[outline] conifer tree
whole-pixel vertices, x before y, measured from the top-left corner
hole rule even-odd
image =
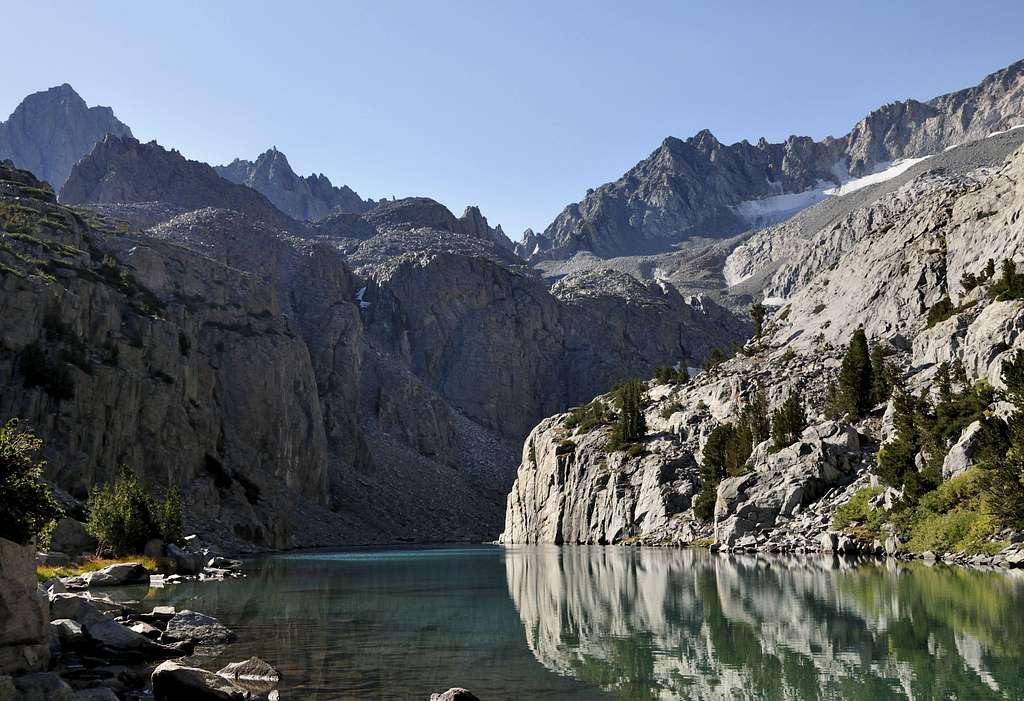
[[[873,374],[866,337],[863,328],[859,328],[854,332],[841,366],[838,381],[838,407],[841,413],[847,415],[852,421],[865,417],[872,407],[873,381]]]
[[[796,442],[807,425],[806,415],[801,400],[796,392],[791,392],[783,403],[772,415],[772,434],[773,444],[776,449],[780,449]]]
[[[1002,526],[1019,528],[1024,527],[1024,351],[1018,350],[1011,359],[1003,363],[1002,378],[1005,388],[1005,398],[1014,405],[1014,410],[1006,420],[995,417],[987,417],[982,420],[982,431],[980,444],[981,464],[984,470],[985,480],[986,507]]]
[[[750,312],[754,327],[754,338],[760,338],[763,332],[763,324],[766,317],[766,307],[760,302],[755,302],[751,307]]]
[[[619,386],[615,392],[615,397],[618,408],[618,416],[613,432],[613,440],[618,445],[627,445],[633,443],[643,437],[646,433],[646,425],[643,413],[643,384],[638,380],[631,380]]]
[[[885,360],[886,355],[884,347],[880,344],[875,344],[871,350],[872,392],[872,404],[878,404],[886,401],[891,397],[895,374],[894,368]]]

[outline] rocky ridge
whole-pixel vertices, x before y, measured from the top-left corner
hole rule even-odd
[[[520,244],[520,253],[533,259],[566,259],[583,250],[602,258],[664,252],[697,235],[727,236],[786,217],[826,197],[825,189],[883,168],[893,161],[937,154],[950,147],[1020,125],[1024,119],[1024,60],[989,75],[976,86],[921,102],[914,100],[889,104],[869,114],[845,136],[818,141],[794,135],[778,145],[762,139],[755,144],[743,141],[730,145],[721,144],[707,129],[686,140],[669,137],[652,154],[616,181],[591,190],[582,201],[570,205],[539,235],[530,232]]]
[[[214,170],[222,177],[234,183],[247,186],[261,193],[280,210],[294,219],[302,221],[315,221],[335,213],[361,213],[372,209],[375,203],[371,200],[362,200],[357,193],[346,185],[335,187],[325,175],[319,174],[300,176],[293,171],[285,155],[274,147],[259,155],[255,161],[237,159],[226,165],[214,166]]]

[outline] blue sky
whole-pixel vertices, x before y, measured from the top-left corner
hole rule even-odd
[[[466,204],[476,204],[515,239],[526,226],[542,230],[567,203],[580,199],[587,189],[618,177],[670,135],[685,137],[707,127],[722,141],[782,139],[790,134],[841,135],[872,108],[897,99],[929,97],[975,83],[983,76],[1024,56],[1024,3],[988,1],[732,2],[489,2],[177,2],[173,3],[41,2],[5,6],[4,51],[12,62],[0,83],[0,113],[7,115],[26,94],[68,81],[91,104],[111,105],[139,138],[175,147],[188,156],[215,164],[240,156],[250,158],[276,144],[299,173],[321,172],[369,197],[432,195],[459,214]]]

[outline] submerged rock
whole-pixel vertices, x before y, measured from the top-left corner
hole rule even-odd
[[[430,701],[481,701],[474,694],[463,688],[456,687],[440,693],[433,693],[430,698]]]

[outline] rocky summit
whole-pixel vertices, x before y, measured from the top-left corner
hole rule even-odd
[[[5,122],[0,122],[0,159],[10,159],[19,167],[30,171],[51,185],[54,190],[59,190],[67,179],[74,165],[90,152],[94,146],[108,134],[131,137],[131,130],[115,117],[111,107],[89,107],[70,85],[64,84],[26,97]]]
[[[371,209],[374,204],[372,200],[363,201],[357,193],[347,186],[335,187],[325,175],[319,174],[302,177],[293,171],[285,155],[273,147],[262,154],[254,161],[236,159],[229,164],[215,167],[215,171],[224,178],[238,184],[245,185],[263,194],[280,210],[295,219],[311,221],[321,219],[333,213],[360,213]]]

